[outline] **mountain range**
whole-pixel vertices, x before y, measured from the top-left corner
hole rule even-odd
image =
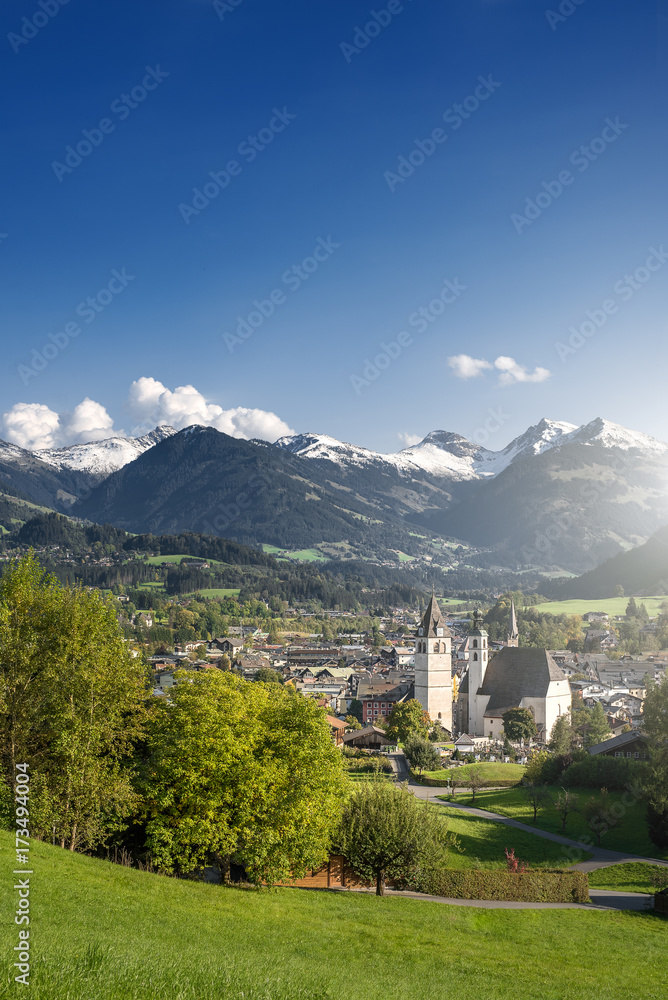
[[[30,452],[0,441],[0,483],[38,504],[76,516],[138,532],[206,531],[253,545],[268,545],[287,550],[315,549],[321,556],[432,562],[446,569],[462,566],[579,574],[644,541],[668,521],[668,444],[599,418],[583,426],[543,419],[499,451],[491,451],[453,432],[434,430],[420,442],[393,454],[382,454],[319,434],[301,434],[279,439],[275,444],[232,438],[212,428],[196,426],[180,431],[162,426],[141,438],[116,438],[64,448]]]

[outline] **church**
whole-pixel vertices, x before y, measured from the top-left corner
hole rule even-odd
[[[571,689],[565,674],[546,650],[529,647],[519,648],[519,633],[514,606],[511,605],[508,639],[504,647],[490,658],[488,634],[483,627],[481,613],[475,611],[468,638],[469,666],[460,683],[454,717],[457,729],[472,736],[496,740],[503,738],[503,714],[513,708],[526,708],[533,714],[540,739],[548,740],[557,717],[571,711]],[[415,695],[432,719],[451,731],[453,722],[452,687],[452,637],[434,595],[416,632],[415,659]]]

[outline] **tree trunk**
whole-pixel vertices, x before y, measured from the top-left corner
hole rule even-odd
[[[376,881],[376,896],[384,896],[385,890],[385,874],[383,869],[379,869],[377,872]]]

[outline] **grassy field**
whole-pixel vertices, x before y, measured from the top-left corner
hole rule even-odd
[[[302,561],[312,562],[317,561],[328,561],[328,557],[314,548],[310,548],[299,550],[290,550],[282,549],[272,545],[267,544],[263,544],[262,548],[265,553],[273,555],[279,558],[286,558]]]
[[[584,852],[574,859],[564,857],[564,846],[526,832],[511,829],[502,824],[447,807],[448,828],[451,833],[456,834],[464,853],[451,852],[448,861],[448,867],[461,869],[480,867],[492,869],[506,869],[505,848],[514,849],[516,856],[533,867],[568,867],[572,864],[589,859],[592,855]]]
[[[240,594],[240,589],[220,588],[204,588],[196,592],[203,597],[212,598],[233,596],[236,597]]]
[[[628,892],[641,892],[652,893],[656,891],[649,879],[650,874],[657,871],[656,866],[637,862],[632,862],[599,869],[589,874],[589,880],[591,887]],[[664,870],[668,877],[668,870]]]
[[[512,780],[517,782],[521,781],[525,771],[525,767],[514,763],[492,762],[481,762],[477,764],[469,764],[454,768],[428,772],[423,773],[425,777],[436,780],[441,780],[444,786],[449,778],[461,782],[466,780],[472,768],[479,768],[483,779],[487,782],[499,780]]]
[[[624,913],[572,910],[486,910],[357,893],[311,892],[286,888],[275,891],[241,891],[145,874],[35,843],[31,855],[31,996],[36,1000],[243,1000],[378,1000],[433,1000],[459,1000],[463,991],[490,1000],[615,1000],[626,1000],[630,990],[636,1000],[664,1000],[668,921],[649,913]],[[18,929],[14,924],[15,894],[10,888],[0,898],[4,966],[0,997],[16,997],[21,986],[13,982],[12,957]],[[11,840],[2,832],[3,886],[13,885]],[[623,976],[613,970],[610,957],[623,955]]]
[[[180,564],[184,559],[191,560],[195,557],[187,554],[172,554],[170,555],[160,555],[151,557],[147,557],[146,562],[151,565],[176,564]],[[207,559],[206,562],[211,565],[223,566],[227,564],[222,561],[213,559]]]
[[[614,597],[609,599],[593,600],[573,600],[543,603],[537,606],[538,610],[542,613],[558,614],[583,615],[589,612],[603,611],[611,615],[624,615],[630,597]],[[636,598],[637,604],[644,603],[650,616],[655,616],[660,613],[660,604],[668,599],[668,596],[649,596],[651,597]]]
[[[602,837],[600,846],[611,850],[624,851],[647,857],[668,858],[668,852],[662,852],[649,840],[645,820],[645,808],[641,801],[627,806],[620,801],[629,793],[610,792],[609,802],[612,809],[618,808],[621,814],[618,825],[609,829]],[[533,825],[533,811],[518,788],[495,790],[484,789],[476,794],[476,806]],[[561,834],[561,820],[551,801],[546,807],[539,809],[536,827]],[[583,816],[579,813],[570,813],[566,826],[566,836],[576,840],[592,836]],[[595,789],[573,789],[582,804],[596,793]],[[471,794],[457,794],[456,799],[463,804],[471,805]],[[560,791],[559,787],[550,787],[549,792],[554,801]]]

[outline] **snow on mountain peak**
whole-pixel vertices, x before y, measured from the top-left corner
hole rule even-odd
[[[607,447],[615,447],[624,450],[637,449],[658,454],[668,452],[668,444],[643,433],[630,430],[622,426],[598,417],[589,423],[580,427],[569,436],[569,440],[575,443],[590,444],[597,444]]]
[[[58,469],[67,469],[86,472],[102,478],[118,470],[134,460],[154,445],[176,433],[174,428],[164,425],[160,425],[150,432],[140,437],[114,437],[103,440],[53,449],[37,450],[31,453],[43,462]]]

